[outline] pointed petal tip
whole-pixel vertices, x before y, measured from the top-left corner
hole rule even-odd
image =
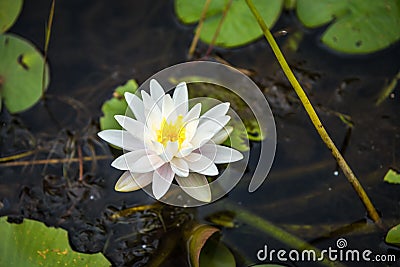
[[[132,177],[129,175],[131,175],[129,171],[125,171],[118,180],[114,187],[114,190],[118,192],[128,192],[135,191],[139,189],[140,189],[134,181]]]

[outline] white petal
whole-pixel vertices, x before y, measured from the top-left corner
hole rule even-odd
[[[162,106],[162,117],[165,118],[166,118],[167,122],[172,123],[170,122],[174,123],[176,120],[177,116],[175,110],[175,106],[173,101],[170,95],[165,95],[163,99]]]
[[[143,102],[134,94],[127,92],[126,91],[124,95],[127,102],[135,117],[138,121],[145,122],[145,118]]]
[[[190,142],[193,138],[196,133],[198,127],[199,121],[198,119],[194,119],[194,120],[188,122],[184,125],[185,131],[185,140],[188,142]]]
[[[184,127],[185,129],[185,140],[189,141],[190,142],[196,132],[199,122],[199,118],[201,110],[201,103],[198,103],[187,113],[183,120],[185,123]]]
[[[200,118],[200,124],[201,124],[207,121],[207,120],[219,117],[226,115],[226,114],[229,109],[230,103],[228,102],[224,103],[222,103],[215,106],[203,114]]]
[[[148,153],[145,149],[140,149],[142,150],[137,150],[126,153],[120,156],[114,160],[111,164],[111,166],[120,170],[129,170],[133,171],[135,163],[141,158],[143,157],[147,157]]]
[[[173,95],[173,99],[176,109],[176,111],[177,115],[181,115],[185,116],[187,114],[188,110],[188,93],[187,86],[185,82],[181,82],[183,83],[179,83],[176,87]]]
[[[210,140],[216,144],[222,144],[229,136],[232,132],[233,131],[233,127],[231,126],[226,126],[216,134],[215,134],[213,138]]]
[[[191,141],[190,141],[194,148],[197,148],[206,143],[229,122],[230,118],[229,116],[221,116],[223,117],[219,117],[208,120],[200,125],[198,127],[196,132]]]
[[[158,155],[151,155],[147,154],[136,161],[133,165],[131,171],[139,173],[143,173],[152,171],[159,168],[161,166],[165,163]]]
[[[194,173],[189,173],[191,174],[187,177],[177,177],[175,178],[182,189],[183,190],[189,195],[194,198],[200,201],[206,202],[210,202],[211,200],[211,191],[207,180],[204,175],[202,175]]]
[[[98,136],[109,143],[118,147],[131,151],[141,149],[145,148],[144,147],[144,143],[140,140],[131,135],[129,132],[121,130],[105,130],[98,133]]]
[[[185,140],[182,144],[181,147],[181,148],[176,156],[180,158],[185,157],[190,154],[193,150],[193,146]]]
[[[171,184],[174,177],[174,173],[169,165],[170,164],[165,164],[159,168],[153,173],[153,177],[152,190],[154,195],[156,199],[159,199],[165,195],[169,188]]]
[[[143,140],[144,130],[144,125],[142,122],[138,121],[126,116],[119,115],[115,115],[114,117],[121,126],[125,129],[132,135],[138,139],[141,140]]]
[[[238,151],[234,149],[227,147],[219,145],[211,144],[206,144],[201,147],[200,148],[200,153],[210,159],[215,163],[218,164],[234,162],[238,161],[242,159],[243,159],[243,155]]]
[[[152,172],[145,173],[139,174],[132,173],[129,171],[125,171],[118,180],[115,186],[115,190],[121,192],[129,192],[137,190],[142,188],[146,186],[152,182],[153,174]]]
[[[191,121],[195,119],[198,119],[200,115],[201,111],[201,103],[197,103],[194,107],[191,108],[189,112],[185,115],[183,121],[186,122]]]
[[[218,175],[218,170],[215,164],[208,158],[197,153],[191,153],[190,155],[184,158],[188,164],[189,168],[191,171],[206,175],[215,176],[213,175]]]
[[[154,152],[156,153],[154,154],[161,155],[164,151],[164,146],[160,143],[156,141],[151,141],[150,145],[147,147]]]
[[[173,171],[179,176],[183,177],[187,177],[189,174],[189,168],[187,162],[184,160],[179,158],[175,158],[171,160],[170,164]]]
[[[162,101],[162,99],[165,94],[164,90],[157,80],[153,79],[150,82],[150,92],[151,96],[155,102],[156,103],[157,103],[159,107],[161,107]]]
[[[162,119],[161,115],[161,111],[157,104],[155,102],[149,95],[146,91],[141,91],[143,102],[144,107],[145,123],[148,127],[154,130],[156,129],[154,127],[158,128],[161,124]]]
[[[166,146],[161,156],[164,161],[164,162],[168,162],[172,160],[173,157],[177,154],[179,146],[179,144],[176,140],[176,142],[172,142],[168,141]]]

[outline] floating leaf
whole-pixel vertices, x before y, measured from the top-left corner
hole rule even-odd
[[[201,252],[200,257],[200,267],[235,267],[236,265],[235,259],[230,250],[222,243],[216,240],[212,239],[206,243]]]
[[[51,227],[47,227],[41,222],[26,219],[20,224],[11,224],[6,221],[6,216],[0,219],[0,231],[2,234],[2,240],[0,243],[0,266],[90,266],[110,266],[108,260],[100,253],[90,255],[76,252],[71,249],[68,242],[67,232],[62,229],[56,229]]]
[[[42,80],[44,59],[40,53],[29,41],[17,36],[9,34],[0,35],[0,100],[2,100],[9,111],[13,113],[24,111],[36,103],[42,95]],[[45,88],[47,87],[49,80],[49,74],[48,66],[46,66],[46,75]]]
[[[388,231],[385,241],[390,244],[400,247],[400,224],[396,226],[395,226]]]
[[[21,11],[23,2],[22,0],[0,0],[0,33],[3,33],[9,29],[15,22]]]
[[[341,52],[358,54],[374,52],[385,48],[392,44],[400,39],[400,2],[397,0],[385,0],[375,1],[355,0],[351,1],[345,0],[297,0],[297,14],[301,22],[308,27],[318,27],[326,24],[332,22],[322,36],[322,40],[324,44],[333,49]]]
[[[400,184],[400,174],[397,172],[391,169],[389,169],[384,178],[384,181],[393,184]]]
[[[247,5],[245,1],[238,1],[234,0],[226,14],[226,16],[216,40],[215,45],[228,48],[243,45],[251,42],[262,36],[262,32],[259,27],[257,22]],[[223,15],[224,11],[230,0],[213,0],[210,4],[204,22],[200,36],[201,40],[207,43],[211,42]],[[189,0],[175,0],[175,12],[181,21],[188,24],[197,22],[200,18],[206,0],[199,0],[195,1]],[[271,28],[278,18],[281,12],[283,4],[283,0],[254,0],[254,4],[262,16],[267,25]]]
[[[109,129],[122,129],[121,127],[114,118],[115,115],[121,115],[125,114],[128,106],[124,97],[124,93],[127,92],[135,93],[138,87],[137,83],[133,80],[129,80],[125,85],[120,86],[116,88],[113,94],[113,98],[105,102],[102,107],[102,111],[104,115],[100,119],[100,126],[102,130]]]

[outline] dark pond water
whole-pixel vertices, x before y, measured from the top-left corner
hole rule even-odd
[[[175,19],[172,1],[70,1],[57,1],[54,25],[49,53],[51,72],[51,84],[44,102],[21,114],[11,116],[3,110],[0,117],[1,125],[0,157],[36,149],[35,155],[17,161],[16,166],[0,164],[0,215],[11,215],[15,222],[25,217],[37,219],[51,225],[63,227],[69,231],[70,242],[74,249],[85,252],[103,252],[115,266],[143,266],[153,257],[168,250],[168,240],[184,222],[192,220],[207,222],[206,218],[216,212],[243,209],[254,213],[321,249],[335,246],[337,238],[346,238],[350,247],[356,249],[370,249],[376,254],[394,254],[398,257],[400,252],[384,243],[385,231],[375,228],[367,218],[364,207],[342,173],[338,171],[334,160],[321,141],[296,97],[280,70],[266,42],[261,40],[242,48],[230,50],[216,49],[210,55],[222,57],[234,66],[252,70],[252,77],[263,90],[274,112],[278,137],[277,153],[270,175],[258,191],[251,194],[246,191],[255,164],[250,164],[247,175],[233,191],[221,201],[195,209],[184,209],[165,206],[136,213],[116,221],[109,219],[112,214],[125,208],[155,202],[143,192],[118,193],[113,190],[114,184],[121,173],[109,166],[113,155],[108,146],[96,137],[101,104],[111,96],[114,87],[133,77],[140,83],[161,69],[185,61],[194,26],[183,26]],[[305,33],[297,53],[286,50],[287,57],[305,88],[333,139],[339,147],[346,147],[344,154],[382,216],[384,222],[388,227],[400,223],[400,186],[385,184],[382,177],[390,167],[400,169],[400,90],[398,86],[391,97],[376,107],[375,102],[381,90],[400,69],[400,45],[395,45],[381,52],[366,56],[349,56],[335,53],[323,47],[317,40],[324,29],[311,30],[301,28],[293,14],[285,12],[273,30],[286,29],[290,34],[300,30]],[[243,221],[237,221],[237,228],[222,230],[221,240],[234,252],[239,267],[259,263],[256,256],[257,251],[266,245],[273,249],[289,247]],[[11,31],[31,40],[39,47],[43,47],[44,26],[51,1],[26,1],[20,18]],[[186,256],[182,252],[185,245],[183,241],[178,241],[179,246],[168,255],[162,266],[186,266]],[[80,169],[78,161],[63,161],[59,159],[77,158],[79,149],[85,157],[99,156],[97,161],[87,160]],[[385,264],[345,262],[349,266],[397,266],[400,261]],[[337,113],[348,114],[355,126],[351,129],[338,118]],[[257,161],[258,143],[252,143],[251,162]],[[197,54],[204,55],[208,47],[201,43]],[[289,266],[309,266],[309,263],[289,262]],[[284,47],[288,37],[279,37],[278,41]],[[164,220],[164,225],[159,221],[160,215]]]

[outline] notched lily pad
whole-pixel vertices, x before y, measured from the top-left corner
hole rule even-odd
[[[262,33],[256,20],[250,10],[245,1],[238,1],[234,0],[226,14],[226,16],[215,43],[218,46],[230,48],[240,46],[251,42],[261,37]],[[210,44],[220,22],[229,0],[213,0],[210,4],[205,18],[200,37],[201,40]],[[175,11],[179,19],[184,23],[190,24],[199,21],[206,0],[175,0]],[[254,4],[262,16],[267,25],[271,28],[277,20],[281,12],[284,0],[253,0]]]
[[[355,0],[351,1],[345,0],[297,0],[297,14],[301,22],[308,27],[318,27],[326,24],[332,22],[322,36],[322,42],[332,49],[342,52],[356,54],[371,53],[385,48],[394,43],[400,39],[400,2],[397,0],[385,0],[375,1]]]
[[[9,29],[15,22],[19,15],[22,8],[23,2],[22,0],[0,0],[0,33],[3,33]]]
[[[104,115],[100,119],[100,126],[102,130],[111,129],[123,129],[117,122],[114,118],[115,115],[124,115],[126,111],[128,106],[126,101],[124,97],[125,92],[135,93],[138,87],[137,83],[133,80],[130,80],[125,84],[116,88],[113,94],[113,98],[105,102],[102,107],[102,111]]]
[[[108,260],[100,253],[90,255],[76,252],[71,249],[68,242],[67,232],[62,229],[56,229],[51,227],[47,227],[42,223],[37,221],[25,219],[22,224],[11,224],[6,221],[6,216],[0,219],[0,231],[2,234],[2,240],[0,243],[0,266],[90,266],[110,266]]]
[[[11,113],[21,112],[33,106],[41,97],[43,88],[42,83],[44,59],[39,51],[28,41],[20,37],[10,34],[0,35],[0,99]],[[47,88],[49,81],[49,70],[47,65],[46,68],[46,73],[45,88]]]

